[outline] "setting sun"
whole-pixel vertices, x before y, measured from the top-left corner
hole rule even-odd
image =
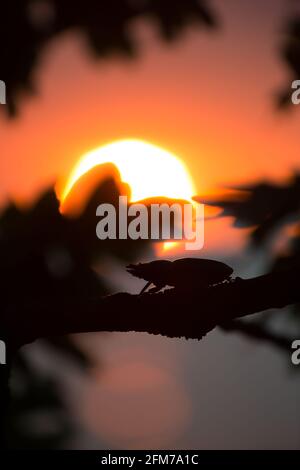
[[[79,179],[93,168],[99,165],[107,163],[114,163],[120,172],[122,180],[130,185],[131,191],[131,201],[136,201],[152,197],[160,196],[179,199],[190,200],[194,193],[194,185],[191,177],[182,161],[175,155],[157,146],[141,140],[120,140],[100,147],[83,155],[72,171],[68,179],[61,196],[61,202],[63,203],[75,184]]]
[[[193,202],[191,197],[195,194],[193,181],[186,167],[180,158],[168,151],[157,146],[141,140],[133,139],[126,139],[113,142],[95,149],[83,155],[79,161],[74,167],[60,196],[62,213],[63,211],[63,206],[69,194],[71,194],[74,186],[80,178],[96,167],[109,163],[114,164],[120,173],[121,179],[130,186],[131,192],[130,200],[133,202],[149,198],[158,197],[164,197],[172,199],[179,199]],[[171,241],[157,244],[157,255],[160,256],[166,251],[178,250],[181,244],[180,242]]]

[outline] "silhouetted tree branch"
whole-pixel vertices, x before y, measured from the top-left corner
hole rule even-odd
[[[290,178],[280,184],[266,181],[262,181],[252,184],[234,187],[234,193],[221,195],[207,201],[208,204],[222,208],[221,216],[229,216],[234,218],[234,226],[239,227],[247,227],[249,231],[249,240],[253,248],[267,248],[266,254],[272,255],[268,262],[269,270],[274,272],[292,269],[300,265],[300,177],[297,171]],[[260,318],[256,322],[257,331],[254,331],[254,324],[251,329],[243,325],[243,332],[249,336],[256,336],[261,339],[265,338],[277,345],[286,343],[286,338],[279,339],[274,337],[272,329],[269,331],[270,324],[262,325]],[[299,303],[292,306],[285,318],[287,324],[291,319],[291,313],[298,324],[300,320]],[[203,198],[195,196],[196,200],[203,202]]]
[[[111,332],[126,332],[133,331],[164,335],[170,337],[182,337],[200,339],[218,325],[223,325],[236,318],[242,317],[273,308],[280,308],[300,301],[299,276],[300,271],[298,267],[285,271],[271,273],[251,279],[237,279],[230,283],[221,284],[206,289],[182,293],[172,289],[156,294],[133,295],[126,293],[118,293],[110,296],[95,298],[65,296],[61,298],[59,304],[51,302],[51,299],[37,298],[24,305],[21,312],[17,301],[2,313],[2,325],[4,325],[9,344],[14,349],[38,338],[56,336],[75,333],[102,331]]]
[[[291,344],[295,337],[290,338],[285,335],[279,334],[276,332],[272,332],[266,327],[262,324],[259,324],[255,322],[247,322],[239,320],[234,320],[222,325],[221,326],[222,330],[227,331],[231,333],[236,332],[250,339],[257,341],[270,343],[271,345],[276,347],[286,352],[291,352]]]

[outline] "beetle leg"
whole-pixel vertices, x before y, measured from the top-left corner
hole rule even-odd
[[[140,295],[141,295],[149,288],[152,283],[151,281],[148,281],[139,294]]]
[[[147,292],[153,294],[158,292],[165,286],[157,285],[156,286],[152,288]]]

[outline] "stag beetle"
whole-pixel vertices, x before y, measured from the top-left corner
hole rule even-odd
[[[191,289],[196,287],[205,288],[230,280],[233,269],[224,263],[214,260],[199,258],[183,258],[172,261],[164,260],[158,260],[146,263],[131,264],[126,267],[127,271],[136,277],[146,280],[147,283],[139,294],[144,293],[152,283],[155,287],[148,291],[154,293],[167,286],[171,286],[183,290]]]

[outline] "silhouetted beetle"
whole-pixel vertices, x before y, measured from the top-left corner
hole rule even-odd
[[[147,263],[131,264],[127,266],[127,271],[134,276],[148,281],[146,285],[142,290],[140,294],[146,291],[152,283],[155,287],[149,291],[153,293],[158,291],[166,286],[170,286],[185,290],[191,289],[197,287],[204,288],[230,280],[233,269],[224,263],[215,260],[196,258],[184,258],[173,261],[158,260]]]

